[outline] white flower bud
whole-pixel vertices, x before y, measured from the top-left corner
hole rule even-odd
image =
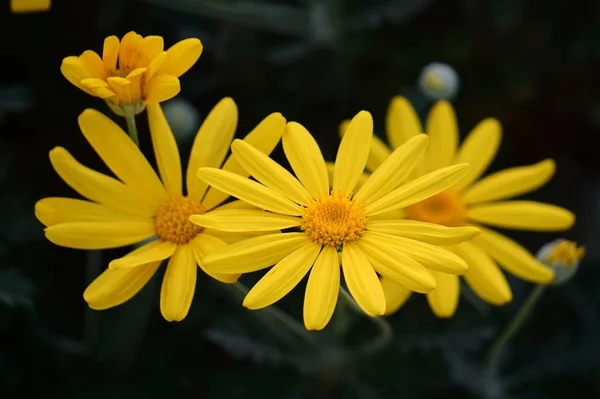
[[[562,285],[572,278],[576,273],[578,269],[580,261],[585,256],[585,249],[582,247],[578,247],[576,243],[565,239],[559,239],[544,245],[538,252],[536,257],[541,262],[555,271],[555,278],[554,285]]]
[[[422,71],[420,75],[418,84],[420,89],[424,95],[433,100],[448,99],[452,99],[457,93],[459,86],[459,78],[455,70],[450,65],[436,62],[428,64]]]
[[[190,139],[197,131],[199,124],[199,115],[195,108],[186,100],[178,97],[163,104],[162,105],[163,111],[171,129],[176,136],[182,139]]]

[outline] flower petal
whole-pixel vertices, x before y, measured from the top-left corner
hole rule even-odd
[[[90,92],[80,83],[84,79],[94,77],[91,72],[86,69],[86,65],[84,63],[79,57],[75,56],[70,56],[63,59],[60,69],[64,77],[71,83],[77,87],[87,92]]]
[[[572,212],[560,207],[548,204],[531,201],[504,201],[498,203],[484,204],[468,209],[467,216],[469,220],[497,227],[535,231],[560,231],[568,229],[575,223],[575,216]]]
[[[551,269],[538,261],[523,247],[507,237],[491,230],[478,226],[481,231],[481,235],[473,239],[473,243],[499,263],[502,267],[510,273],[524,280],[536,283],[549,283],[553,281],[555,274]]]
[[[342,267],[345,280],[351,295],[356,301],[360,308],[369,316],[379,316],[384,314],[386,301],[380,281],[373,267],[363,252],[353,243],[347,243],[343,246],[342,255]]]
[[[431,171],[451,165],[453,159],[456,151],[458,140],[458,128],[455,114],[451,104],[447,100],[442,100],[435,103],[428,116],[426,126],[426,130],[430,138],[430,143],[428,149],[428,153],[425,159],[427,166],[427,171]]]
[[[116,92],[112,90],[107,81],[97,78],[86,78],[80,81],[81,85],[85,87],[86,91],[90,92],[94,95],[102,99],[108,99],[116,95]]]
[[[61,147],[55,147],[50,153],[50,160],[53,167],[59,176],[72,188],[87,199],[100,203],[112,209],[128,214],[138,216],[153,216],[155,208],[151,202],[144,198],[134,194],[126,185],[110,177],[95,171],[84,166],[76,161],[67,150]]]
[[[84,136],[111,171],[133,191],[137,194],[145,197],[157,207],[169,198],[158,177],[147,160],[137,146],[123,130],[109,118],[97,111],[88,108],[79,117],[79,125]]]
[[[392,99],[387,112],[386,121],[386,127],[387,137],[392,149],[398,148],[408,140],[414,136],[423,133],[423,129],[418,116],[410,103],[406,98],[397,96]]]
[[[447,246],[456,244],[472,238],[480,234],[479,230],[473,226],[453,227],[448,227],[432,223],[404,219],[398,220],[377,220],[369,219],[367,227],[368,230],[388,234],[397,235],[430,244]]]
[[[391,152],[387,145],[379,138],[374,134],[372,136],[370,149],[365,168],[372,173],[374,171],[390,156]],[[339,132],[340,138],[343,138],[346,130],[350,123],[350,120],[345,120],[340,123]]]
[[[117,69],[117,63],[119,52],[120,45],[120,41],[118,37],[113,35],[105,38],[103,46],[103,53],[102,55],[103,65],[106,72],[111,73]]]
[[[35,215],[41,223],[47,226],[58,224],[71,222],[94,221],[114,221],[126,219],[137,219],[133,216],[122,213],[100,204],[84,200],[68,198],[54,197],[48,197],[38,201],[35,205]],[[143,221],[143,218],[138,218]]]
[[[466,163],[470,164],[471,168],[466,176],[454,186],[454,189],[461,190],[476,181],[485,171],[496,155],[501,141],[501,125],[496,119],[489,118],[482,121],[472,130],[463,143],[457,153],[455,158],[454,163]]]
[[[129,70],[135,68],[134,64],[137,51],[137,47],[139,43],[143,38],[143,37],[132,30],[124,35],[121,41],[119,52],[119,68],[122,70]]]
[[[94,51],[90,50],[86,50],[80,55],[80,59],[83,63],[87,71],[89,71],[92,76],[102,79],[106,79],[106,73],[104,69],[103,61],[98,54]]]
[[[279,113],[272,113],[261,121],[253,130],[244,137],[243,141],[253,146],[254,148],[267,155],[271,153],[278,144],[285,129],[286,121],[284,117]],[[220,204],[227,199],[229,195],[211,186],[202,201],[206,209],[212,209]],[[250,175],[241,165],[232,153],[226,160],[221,169],[247,177]]]
[[[158,261],[134,268],[115,271],[107,269],[94,280],[86,289],[83,296],[89,307],[95,310],[105,310],[122,304],[130,299],[138,293],[150,280],[162,262]]]
[[[370,216],[406,207],[415,203],[423,200],[441,192],[450,187],[465,176],[469,169],[468,164],[457,164],[431,172],[423,176],[409,182],[395,189],[383,197],[365,207],[365,212]]]
[[[283,147],[286,157],[299,180],[313,197],[316,199],[329,195],[329,188],[327,170],[320,148],[314,139],[306,129],[301,125],[295,122],[288,122],[282,138]]]
[[[234,173],[214,168],[205,168],[198,169],[198,177],[202,179],[212,186],[220,190],[258,207],[270,211],[287,215],[301,216],[302,212],[300,207],[282,195],[261,184]]]
[[[145,104],[155,104],[166,101],[176,96],[180,91],[180,83],[178,78],[170,75],[161,75],[154,77],[147,82],[144,88],[144,94],[143,99]]]
[[[260,309],[268,306],[278,301],[290,292],[302,279],[308,272],[317,258],[322,247],[313,243],[309,243],[290,254],[281,260],[262,277],[247,294],[243,302],[243,306],[250,309]]]
[[[217,280],[224,283],[235,283],[241,275],[239,273],[233,274],[229,274],[213,273],[207,270],[204,264],[204,259],[209,253],[220,251],[227,247],[227,243],[219,238],[209,234],[205,232],[198,235],[190,242],[197,264],[202,269],[204,273]]]
[[[161,261],[168,258],[173,255],[177,247],[177,244],[160,240],[155,240],[136,249],[123,257],[114,260],[109,263],[109,268],[112,270],[126,269],[136,267],[153,262]]]
[[[503,170],[487,176],[464,191],[463,198],[466,203],[472,204],[487,201],[494,201],[513,197],[531,192],[547,183],[554,174],[556,167],[555,162],[549,158],[534,165],[517,167]]]
[[[181,162],[179,152],[175,138],[159,104],[149,104],[147,108],[148,114],[148,119],[153,147],[160,176],[168,194],[173,197],[182,195],[182,183]]]
[[[460,290],[460,285],[459,278],[455,275],[437,272],[433,271],[435,277],[437,288],[427,294],[427,299],[430,306],[435,315],[440,318],[449,318],[453,316],[457,308]]]
[[[340,286],[340,266],[338,253],[335,248],[326,245],[322,250],[315,262],[310,273],[305,293],[303,312],[304,323],[307,330],[321,330],[328,324],[334,312],[338,297]]]
[[[464,259],[469,265],[469,269],[464,277],[467,283],[476,294],[484,300],[494,305],[502,305],[512,301],[512,293],[509,285],[503,273],[492,259],[478,246],[469,242],[465,242],[455,246],[453,249],[457,255]]]
[[[341,141],[336,158],[333,179],[333,190],[346,196],[350,196],[354,191],[356,185],[365,168],[370,149],[371,140],[373,132],[373,121],[370,113],[366,111],[361,111],[352,119]]]
[[[281,233],[264,235],[247,239],[230,245],[226,248],[217,252],[208,254],[204,259],[205,267],[212,273],[247,273],[257,271],[273,265],[291,253],[311,242],[306,234],[299,232],[297,233]]]
[[[57,245],[70,248],[79,249],[106,249],[119,247],[133,244],[149,238],[154,235],[153,221],[149,220],[145,222],[139,221],[76,222],[59,224],[48,227],[44,230],[47,239]]]
[[[202,43],[197,38],[189,38],[181,41],[170,47],[167,51],[167,60],[158,73],[165,75],[172,75],[176,77],[179,77],[189,70],[194,65],[201,55],[203,48]]]
[[[170,259],[162,281],[160,300],[160,307],[161,313],[167,321],[181,321],[186,317],[190,309],[195,290],[197,275],[196,261],[191,245],[180,245]]]
[[[196,175],[197,170],[201,167],[213,167],[217,168],[221,166],[228,152],[236,130],[238,118],[238,109],[233,99],[226,97],[219,101],[204,120],[197,133],[192,148],[189,159],[186,176],[186,181],[188,193],[190,197],[197,201],[201,201],[208,187],[206,183],[200,180]]]
[[[404,182],[424,155],[427,148],[428,139],[427,135],[422,134],[414,136],[393,152],[367,180],[358,190],[353,200],[357,203],[369,204],[384,196]]]
[[[300,226],[301,222],[301,218],[286,216],[260,210],[244,210],[240,209],[224,210],[217,209],[202,215],[192,215],[189,220],[195,224],[206,227],[229,232],[264,231],[277,230]]]
[[[380,278],[385,297],[386,303],[386,310],[384,315],[390,315],[394,313],[402,307],[410,297],[412,291],[402,286],[397,284],[388,278],[384,276]]]

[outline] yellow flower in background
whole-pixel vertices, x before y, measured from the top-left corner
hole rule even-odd
[[[45,12],[49,10],[51,6],[51,0],[10,0],[10,8],[12,13],[28,13]]]
[[[249,273],[275,265],[248,293],[243,303],[246,308],[259,309],[275,303],[286,295],[310,272],[304,302],[304,323],[308,330],[320,330],[326,326],[334,311],[340,287],[340,264],[349,291],[363,311],[370,316],[382,315],[386,309],[384,288],[390,281],[419,292],[427,292],[435,287],[435,281],[429,269],[458,274],[465,273],[467,264],[456,255],[430,244],[455,244],[478,234],[478,229],[469,227],[452,228],[414,221],[393,220],[387,215],[395,210],[423,200],[444,190],[466,175],[469,168],[465,163],[440,169],[399,186],[394,182],[404,180],[424,153],[428,142],[427,135],[419,135],[398,148],[360,188],[355,189],[367,159],[373,128],[371,115],[363,110],[352,120],[339,148],[334,169],[333,183],[330,187],[326,165],[318,145],[309,132],[297,122],[288,123],[282,139],[283,149],[296,177],[251,145],[235,139],[231,151],[240,163],[257,182],[216,168],[200,168],[197,175],[212,186],[259,208],[252,210],[217,210],[191,217],[192,222],[204,227],[231,232],[259,232],[267,230],[292,228],[296,231],[262,235],[241,241],[208,255],[205,259],[205,267],[213,273]]]
[[[70,82],[87,93],[105,100],[114,112],[122,116],[131,116],[142,112],[147,104],[159,103],[175,97],[180,91],[179,77],[191,68],[199,58],[203,48],[200,40],[193,38],[182,40],[164,52],[164,42],[161,36],[142,36],[132,31],[126,34],[121,41],[117,36],[107,37],[104,41],[102,57],[92,50],[86,50],[79,56],[70,56],[63,59],[60,71]]]
[[[50,153],[51,163],[60,177],[87,200],[67,198],[45,198],[35,204],[35,215],[46,226],[45,235],[53,243],[64,247],[93,250],[122,247],[155,238],[121,258],[112,261],[107,269],[87,287],[83,297],[92,309],[103,310],[122,304],[139,292],[156,272],[162,261],[170,258],[162,283],[160,306],[162,315],[169,321],[181,321],[188,313],[195,290],[197,265],[210,276],[222,282],[231,283],[237,281],[238,275],[207,272],[202,262],[207,253],[224,247],[229,243],[248,236],[205,229],[191,223],[188,216],[219,207],[229,196],[209,187],[194,176],[199,167],[209,166],[248,176],[232,156],[225,161],[237,124],[237,107],[232,99],[226,98],[218,103],[206,118],[199,130],[193,145],[185,177],[186,193],[184,187],[180,157],[175,139],[159,105],[148,104],[148,117],[152,141],[159,174],[155,173],[147,159],[123,130],[106,116],[90,108],[80,115],[79,124],[84,136],[117,179],[97,172],[80,164],[63,147],[56,147]],[[263,120],[244,140],[269,155],[280,139],[287,121],[280,114],[274,113]],[[218,208],[240,206],[240,200]]]
[[[417,177],[436,169],[462,163],[470,163],[471,169],[457,184],[442,192],[405,208],[402,217],[407,219],[440,224],[448,226],[473,226],[481,229],[481,234],[470,241],[461,243],[448,248],[466,261],[470,267],[463,277],[477,295],[487,302],[496,305],[502,305],[512,300],[512,292],[498,264],[510,273],[526,281],[537,283],[551,283],[555,274],[542,264],[527,250],[511,239],[482,225],[510,229],[536,231],[561,231],[570,228],[576,218],[570,211],[550,204],[520,200],[506,200],[532,191],[544,185],[555,173],[555,163],[548,159],[533,165],[505,169],[480,179],[497,152],[501,139],[501,126],[495,119],[485,119],[476,126],[459,147],[457,121],[452,107],[447,101],[439,101],[434,105],[427,119],[426,130],[430,139],[428,151],[416,168],[413,177]],[[391,149],[395,149],[419,135],[423,130],[418,117],[409,102],[405,98],[397,97],[391,101],[386,122],[387,136]],[[426,296],[434,313],[440,317],[452,317],[457,307],[459,296],[459,280],[456,275],[433,271],[438,286]],[[376,171],[392,154],[390,148],[374,136],[366,168],[371,172]],[[406,302],[411,292],[404,287],[388,283],[386,287],[387,314],[393,313]],[[340,125],[340,132],[343,136],[347,123]]]

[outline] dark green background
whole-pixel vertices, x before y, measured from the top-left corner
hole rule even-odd
[[[503,144],[491,171],[554,157],[559,171],[549,185],[527,197],[568,207],[578,215],[577,225],[563,236],[583,243],[589,252],[576,277],[562,288],[549,290],[504,359],[502,384],[506,398],[562,398],[575,395],[600,397],[600,299],[598,261],[599,220],[600,44],[600,3],[596,1],[358,0],[323,2],[330,18],[312,24],[309,11],[322,2],[201,1],[183,0],[120,1],[55,0],[50,13],[30,15],[9,15],[7,4],[0,15],[2,40],[0,86],[0,333],[0,398],[366,398],[481,398],[482,360],[488,345],[519,307],[532,286],[510,278],[515,300],[503,308],[492,308],[467,295],[462,297],[457,315],[451,320],[436,320],[420,295],[390,319],[396,331],[394,341],[378,356],[338,367],[328,352],[294,354],[271,335],[257,315],[247,311],[219,284],[200,277],[193,310],[185,321],[174,325],[162,320],[158,308],[159,275],[132,302],[104,313],[88,311],[81,295],[88,281],[122,250],[93,253],[56,247],[44,239],[42,227],[33,217],[33,203],[44,196],[75,195],[51,170],[47,152],[55,145],[65,146],[84,164],[106,171],[77,129],[77,115],[88,106],[109,113],[107,106],[70,85],[58,71],[62,58],[91,48],[100,52],[104,37],[133,30],[143,35],[163,35],[167,46],[186,37],[200,37],[205,50],[197,64],[181,78],[182,97],[192,102],[203,116],[222,96],[233,96],[240,110],[239,135],[245,134],[270,112],[281,111],[287,119],[299,121],[313,133],[330,159],[336,154],[338,122],[364,108],[372,112],[380,136],[388,101],[396,94],[410,96],[424,116],[429,105],[414,86],[421,68],[434,60],[453,64],[462,81],[455,103],[462,136],[480,120],[493,115],[503,123]],[[378,333],[366,319],[352,321],[347,344],[351,346],[370,339]],[[509,233],[533,251],[561,234]],[[280,305],[296,316],[300,316],[302,292],[299,288]],[[140,121],[142,148],[150,153],[144,117]],[[320,41],[315,32],[334,32]],[[318,337],[333,338],[327,330]],[[189,143],[179,141],[183,152]]]

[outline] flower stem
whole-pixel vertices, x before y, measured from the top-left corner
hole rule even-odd
[[[137,146],[139,147],[139,140],[137,128],[135,120],[135,116],[132,114],[128,114],[130,115],[125,115],[125,118],[129,135],[136,145]]]
[[[375,340],[371,341],[357,349],[355,354],[358,358],[363,356],[367,357],[375,354],[381,350],[390,343],[393,337],[393,329],[387,320],[382,317],[367,317],[375,324],[378,329],[380,334]],[[354,310],[360,314],[364,315],[364,313],[355,301],[344,288],[340,287],[341,298]]]
[[[499,364],[502,359],[505,350],[510,340],[516,335],[527,319],[538,301],[540,300],[546,290],[546,286],[542,285],[537,285],[530,293],[521,307],[514,317],[492,344],[488,353],[487,360],[485,383],[485,389],[488,394],[495,391],[495,378],[498,373]]]

